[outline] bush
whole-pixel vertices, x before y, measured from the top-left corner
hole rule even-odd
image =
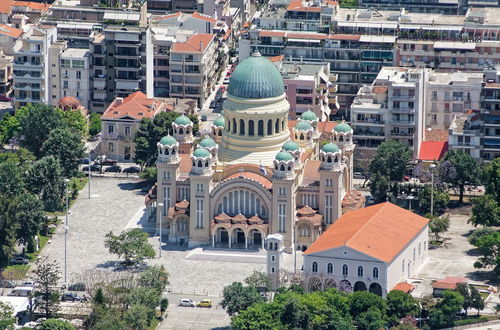
[[[140,178],[147,181],[156,181],[157,179],[157,168],[155,167],[146,167],[142,173],[140,173]]]
[[[459,326],[471,324],[487,322],[491,320],[487,317],[485,316],[481,316],[479,317],[468,318],[464,319],[458,320],[454,322],[454,326]]]
[[[468,238],[469,243],[472,245],[476,246],[476,245],[481,237],[489,235],[494,233],[496,231],[495,230],[489,227],[483,227],[475,230],[472,233]]]
[[[169,302],[167,298],[162,298],[160,304],[160,308],[161,312],[165,312],[167,310]]]

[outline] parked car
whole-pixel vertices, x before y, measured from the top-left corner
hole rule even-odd
[[[0,280],[0,287],[7,288],[14,288],[16,286],[15,283],[14,283],[10,281],[4,280]]]
[[[368,196],[366,199],[366,204],[371,205],[375,204],[375,200],[373,196]]]
[[[354,172],[353,174],[353,178],[358,179],[364,179],[366,178],[365,175],[360,172]]]
[[[93,164],[95,165],[90,165],[90,171],[97,172],[99,172],[101,168],[100,165],[99,165]],[[84,166],[83,168],[82,166],[82,171],[84,172],[88,172],[89,170],[89,166]]]
[[[21,285],[24,287],[35,287],[35,282],[31,281],[26,281]]]
[[[15,265],[24,265],[29,263],[29,260],[27,258],[21,257],[16,257],[11,260],[11,263]]]
[[[136,166],[133,166],[129,167],[123,170],[124,173],[138,173],[140,172],[140,168]]]
[[[216,100],[212,100],[210,103],[209,108],[213,108],[211,109],[215,108],[215,107],[217,103],[217,101]]]
[[[202,115],[201,117],[201,121],[207,121],[208,118],[207,115]]]
[[[404,176],[403,179],[404,181],[409,182],[411,178],[410,176]]]
[[[179,302],[178,306],[183,307],[195,307],[196,305],[194,301],[190,299],[181,299]]]
[[[230,80],[231,79],[227,77],[223,80],[223,84],[228,85]]]
[[[105,169],[105,172],[115,172],[120,173],[122,170],[120,166],[118,165],[112,165],[114,166],[110,166]]]
[[[198,301],[197,307],[203,307],[210,308],[212,307],[212,303],[211,300],[207,299],[204,299],[199,302]]]
[[[80,164],[89,164],[90,162],[89,158],[83,158],[80,160]]]
[[[10,98],[3,94],[0,94],[0,102],[11,102],[12,100],[12,98]]]
[[[69,301],[73,302],[78,301],[82,301],[83,299],[83,298],[74,293],[70,292],[67,292],[62,295],[62,301]]]
[[[83,283],[74,283],[74,284],[69,285],[67,289],[70,291],[86,291],[86,285]]]
[[[117,161],[112,159],[105,159],[102,163],[102,165],[111,166],[116,165],[117,163]]]

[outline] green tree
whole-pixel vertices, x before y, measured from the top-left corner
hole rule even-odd
[[[381,315],[386,315],[387,311],[387,305],[385,300],[381,297],[375,294],[369,292],[363,291],[357,291],[350,295],[350,313],[353,318],[355,318],[361,314],[368,311],[371,308],[375,308],[379,310],[383,314]]]
[[[41,149],[42,145],[49,136],[50,132],[60,126],[62,121],[61,113],[52,106],[43,104],[32,104],[17,110],[16,115],[20,124],[19,134],[21,137],[21,146],[25,147],[37,157],[41,157],[42,154]]]
[[[0,301],[0,329],[5,330],[12,330],[17,321],[15,317],[13,315],[14,310],[12,306],[10,304],[6,303]]]
[[[16,233],[17,229],[16,214],[16,208],[17,206],[13,200],[9,198],[4,195],[0,195],[0,266],[6,266],[15,253]]]
[[[385,319],[385,314],[376,307],[371,307],[366,311],[360,314],[356,317],[356,321],[358,326],[358,329],[363,330],[377,330],[384,329],[387,323]]]
[[[33,165],[28,171],[25,179],[27,188],[30,192],[40,197],[43,202],[46,211],[54,211],[58,209],[62,206],[61,202],[64,195],[64,190],[65,186],[63,174],[63,170],[60,165],[59,160],[52,156],[47,156],[35,162]]]
[[[263,301],[263,299],[260,295],[255,287],[251,286],[243,286],[241,282],[234,282],[230,285],[223,288],[223,299],[221,302],[222,306],[230,316],[234,315],[241,311],[246,309],[255,303]]]
[[[422,317],[428,317],[431,310],[435,307],[436,303],[432,295],[426,295],[422,297],[420,301],[420,305],[422,306]]]
[[[169,274],[163,266],[150,266],[143,272],[141,274],[138,280],[139,285],[141,286],[155,289],[160,295],[169,283]]]
[[[167,298],[162,298],[160,302],[160,310],[163,314],[167,309],[169,304],[169,302]]]
[[[101,121],[100,114],[96,113],[92,113],[90,116],[89,121],[89,135],[93,137],[101,132]]]
[[[310,322],[310,316],[311,316],[306,306],[292,296],[283,306],[280,317],[281,322],[286,328],[293,329],[306,329],[310,328],[309,320]]]
[[[18,121],[17,117],[14,116],[7,113],[2,118],[0,122],[0,142],[2,145],[8,143],[12,138],[18,134],[20,127],[19,121]]]
[[[47,319],[41,323],[37,329],[46,330],[76,330],[76,329],[72,324],[67,321],[59,319]]]
[[[484,195],[473,199],[472,215],[468,222],[471,223],[475,226],[481,225],[486,226],[496,226],[500,225],[500,207],[495,199],[493,195]]]
[[[124,319],[128,329],[139,330],[143,330],[148,328],[151,322],[151,312],[146,306],[142,305],[132,305],[127,311],[124,316]]]
[[[459,292],[447,290],[443,292],[443,297],[436,306],[430,313],[430,322],[432,327],[437,328],[452,325],[457,313],[459,313],[462,309],[464,298]]]
[[[441,234],[447,231],[449,226],[449,216],[432,216],[429,214],[425,215],[430,219],[429,224],[429,231],[433,234],[434,238],[436,241],[440,239]]]
[[[481,174],[481,181],[485,188],[487,194],[494,196],[495,200],[500,204],[500,157],[497,157],[492,161],[486,164],[483,168]]]
[[[489,227],[481,227],[476,229],[472,232],[472,233],[468,238],[469,243],[472,245],[476,246],[478,244],[477,243],[481,237],[489,235],[495,232],[495,231],[493,228]]]
[[[88,133],[88,122],[86,118],[82,114],[80,111],[69,111],[58,109],[54,109],[60,114],[61,120],[61,124],[60,128],[66,128],[77,133],[81,140],[87,137]]]
[[[36,262],[34,274],[34,280],[37,284],[34,295],[40,298],[40,309],[44,314],[47,319],[51,318],[59,309],[59,293],[56,286],[60,278],[60,269],[58,264],[47,256],[44,256],[37,260]]]
[[[434,188],[433,193],[430,188],[427,187],[419,191],[418,196],[418,200],[420,204],[420,207],[423,213],[427,213],[430,212],[431,206],[431,192],[433,196],[434,210],[435,214],[441,214],[447,206],[449,202],[449,193],[435,189]]]
[[[410,295],[402,291],[398,290],[393,290],[388,293],[386,299],[387,307],[388,309],[386,314],[390,317],[395,317],[398,321],[403,318],[409,315],[416,315],[418,312],[418,306],[416,300]]]
[[[106,298],[104,294],[104,292],[102,288],[98,288],[93,298],[93,303],[96,305],[101,305],[101,306],[105,304],[106,302]]]
[[[155,288],[151,288],[143,287],[139,287],[132,290],[128,296],[127,299],[129,305],[141,305],[145,306],[153,312],[155,308],[159,305],[160,301],[160,295]]]
[[[256,303],[244,310],[242,310],[237,314],[233,316],[231,325],[234,330],[272,330],[285,329],[281,324],[279,316],[279,306],[273,303],[269,304],[263,303]]]
[[[17,237],[20,242],[25,245],[32,243],[35,237],[41,229],[43,225],[47,220],[44,214],[43,203],[33,194],[26,193],[17,197],[17,208],[16,212],[17,228],[18,228]]]
[[[473,286],[471,287],[470,288],[470,295],[471,303],[470,307],[476,309],[477,311],[477,315],[479,315],[480,311],[484,309],[485,307],[485,302],[482,297],[478,289]]]
[[[123,258],[125,264],[129,265],[142,262],[146,259],[150,259],[155,256],[155,252],[148,240],[148,234],[137,228],[129,231],[125,231],[116,236],[111,231],[106,235],[105,246],[108,248],[110,253],[117,254],[119,258]]]
[[[67,128],[58,128],[52,131],[51,131],[46,141],[43,143],[41,153],[45,156],[53,156],[57,158],[62,166],[64,175],[68,177],[72,176],[77,169],[80,161],[84,154],[84,148],[81,135],[75,131]]]
[[[493,267],[493,271],[495,275],[500,275],[500,253],[499,255],[500,247],[500,232],[494,232],[490,234],[482,236],[478,238],[474,245],[479,249],[481,253],[481,257],[474,263],[474,268],[484,268]]]
[[[476,185],[479,181],[479,175],[478,166],[475,160],[470,155],[459,149],[450,149],[445,155],[442,162],[439,166],[440,168],[438,172],[442,181],[451,185],[459,189],[459,203],[463,203],[463,196],[466,185]],[[448,162],[453,170],[451,171],[442,171],[441,166],[447,166]]]
[[[253,286],[254,287],[258,289],[256,290],[261,290],[266,292],[271,290],[272,286],[272,281],[270,277],[265,273],[261,271],[254,270],[254,272],[249,276],[244,279],[244,283],[249,286]]]
[[[24,180],[23,175],[20,168],[17,163],[11,160],[5,162],[0,164],[0,193],[10,196],[14,197],[18,195],[23,191],[24,187]]]
[[[461,294],[463,298],[463,302],[462,307],[465,311],[467,313],[469,308],[471,308],[472,304],[472,299],[468,284],[464,283],[458,283],[455,290]]]
[[[407,170],[408,165],[411,159],[411,152],[408,146],[398,141],[388,141],[382,143],[377,149],[377,151],[369,166],[370,178],[370,189],[375,199],[379,202],[383,201],[383,197],[382,188],[387,187],[386,193],[390,190],[394,198],[396,198],[398,194],[398,182],[402,180]],[[384,181],[381,181],[383,176]]]
[[[37,158],[28,150],[24,148],[19,148],[8,152],[0,153],[0,163],[11,162],[17,165],[20,173],[24,173],[32,164]]]

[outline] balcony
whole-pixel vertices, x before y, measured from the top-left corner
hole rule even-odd
[[[394,131],[393,131],[391,131],[390,134],[391,136],[398,137],[404,137],[413,138],[413,133],[411,132]]]
[[[413,94],[412,96],[408,95],[393,95],[392,98],[394,101],[398,101],[413,102],[415,101],[415,97]]]
[[[415,111],[415,109],[413,108],[404,107],[400,107],[398,108],[394,108],[393,107],[392,112],[397,112],[410,113],[414,113]]]
[[[359,118],[357,119],[353,119],[353,123],[371,124],[382,125],[385,123],[383,120],[377,119],[367,118],[363,118],[359,119]]]
[[[391,123],[395,125],[413,126],[415,125],[415,121],[413,120],[400,120],[394,119],[390,121],[392,122]]]
[[[35,61],[25,61],[27,62],[21,61],[14,61],[14,63],[17,67],[21,66],[26,67],[41,67],[41,62]]]
[[[364,136],[379,137],[383,138],[385,135],[386,134],[382,131],[373,131],[365,129],[355,129],[353,134],[355,137],[358,136]]]

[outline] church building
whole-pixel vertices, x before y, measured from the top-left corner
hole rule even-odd
[[[231,248],[263,248],[266,236],[273,234],[282,235],[284,250],[290,253],[294,248],[304,251],[330,226],[341,216],[343,208],[353,208],[365,206],[363,197],[353,189],[353,132],[348,123],[320,122],[312,110],[304,112],[299,120],[293,121],[288,120],[289,106],[284,89],[284,84],[278,68],[269,60],[257,53],[240,62],[232,74],[228,89],[228,96],[223,106],[223,114],[213,122],[210,135],[196,141],[193,135],[193,124],[186,115],[178,117],[173,124],[172,135],[165,136],[158,143],[156,216],[157,226],[161,226],[163,240],[191,247],[204,246]]]

